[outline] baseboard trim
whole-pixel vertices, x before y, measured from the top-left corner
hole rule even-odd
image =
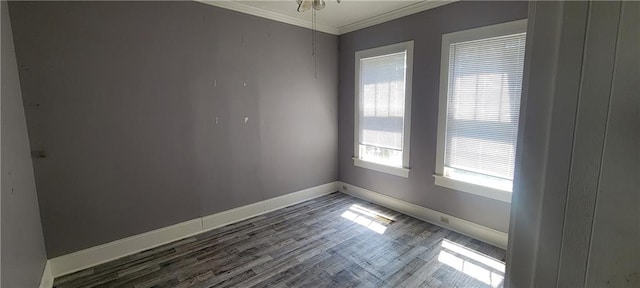
[[[69,274],[123,257],[129,255],[178,240],[198,233],[202,231],[202,221],[198,218],[144,233],[117,240],[75,252],[50,259],[53,277],[58,277]]]
[[[40,283],[39,288],[51,288],[53,287],[54,279],[51,268],[51,263],[48,259],[45,264],[44,270],[41,279]]]
[[[53,258],[46,261],[49,268],[45,268],[45,272],[49,269],[51,277],[51,284],[53,284],[53,278],[59,277],[149,249],[227,225],[308,200],[338,191],[338,182],[335,181],[277,197],[268,199],[222,212],[194,219],[148,232],[132,236],[79,251]],[[45,276],[43,273],[43,282]]]
[[[343,193],[368,201],[375,203],[422,220],[448,229],[465,235],[503,249],[507,249],[508,234],[491,228],[443,213],[421,206],[398,199],[373,191],[343,182],[338,182],[338,190]],[[440,221],[441,217],[445,217],[449,219],[449,224]]]
[[[309,188],[292,193],[240,207],[218,213],[208,216],[202,217],[202,223],[204,231],[213,229],[253,217],[279,209],[302,202],[328,194],[337,191],[337,181]]]

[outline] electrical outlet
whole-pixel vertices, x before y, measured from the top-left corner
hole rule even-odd
[[[440,221],[446,224],[449,224],[449,219],[448,217],[440,216]]]

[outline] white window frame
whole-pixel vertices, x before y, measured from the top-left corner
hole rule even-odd
[[[502,190],[495,188],[457,180],[444,176],[444,160],[446,143],[447,108],[448,98],[449,65],[450,44],[471,41],[526,32],[527,28],[527,19],[522,20],[514,21],[472,29],[445,34],[442,37],[439,104],[437,140],[436,171],[434,178],[435,185],[473,194],[505,202],[511,203],[512,191]],[[523,115],[519,115],[521,120]]]
[[[414,40],[404,42],[365,50],[355,52],[355,83],[354,87],[355,91],[354,124],[354,166],[365,168],[401,177],[408,178],[410,170],[409,161],[411,111],[413,52]],[[360,135],[359,131],[360,95],[360,63],[361,59],[397,53],[406,52],[405,75],[405,102],[403,132],[403,159],[402,167],[393,166],[367,161],[360,158],[359,151]]]

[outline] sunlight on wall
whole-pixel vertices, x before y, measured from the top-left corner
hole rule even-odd
[[[442,249],[438,257],[439,261],[493,287],[497,287],[504,281],[505,264],[502,262],[494,259],[483,254],[450,241],[444,238],[441,245]]]
[[[346,211],[341,215],[344,218],[366,227],[375,232],[382,234],[386,231],[387,227],[394,220],[390,217],[385,215],[358,205],[354,204]]]

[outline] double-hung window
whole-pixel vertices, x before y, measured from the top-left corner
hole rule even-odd
[[[526,19],[496,25],[446,34],[442,38],[442,51],[436,167],[435,184],[446,187],[503,201],[510,202],[513,183],[517,134],[518,129],[523,72],[526,32]]]
[[[355,106],[354,165],[386,173],[404,177],[408,177],[409,169],[409,136],[413,47],[413,41],[400,43],[356,52],[355,57]]]

